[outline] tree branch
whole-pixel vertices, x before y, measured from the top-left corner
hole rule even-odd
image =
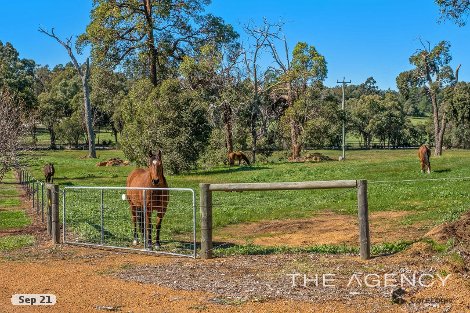
[[[67,42],[65,42],[58,37],[55,33],[53,27],[50,32],[47,31],[40,27],[38,31],[54,39],[61,45],[65,48],[71,59],[74,66],[78,72],[81,78],[84,79],[85,75],[81,69],[81,68],[72,50],[71,45],[72,36],[66,39]]]

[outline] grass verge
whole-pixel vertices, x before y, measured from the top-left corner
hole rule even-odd
[[[7,229],[24,227],[30,224],[31,223],[30,219],[26,214],[24,211],[20,211],[17,210],[13,211],[0,211],[0,230],[4,230]]]
[[[31,246],[35,243],[35,239],[34,236],[30,235],[12,235],[14,236],[10,236],[0,237],[0,252],[10,251],[13,250],[27,246]]]

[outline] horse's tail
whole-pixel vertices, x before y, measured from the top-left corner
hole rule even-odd
[[[429,164],[430,150],[428,149],[426,149],[423,154],[423,159],[426,164]]]
[[[250,162],[246,155],[244,153],[240,152],[240,154],[243,159],[247,164],[248,165],[250,165]]]
[[[420,155],[420,159],[421,158],[423,159],[421,160],[427,164],[429,164],[430,157],[431,153],[431,151],[427,145],[422,145],[419,152]]]

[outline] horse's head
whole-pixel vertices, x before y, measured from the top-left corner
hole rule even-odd
[[[151,181],[153,185],[158,185],[158,184],[163,182],[164,180],[163,169],[161,153],[160,149],[157,154],[158,155],[156,155],[151,152],[149,154],[149,159],[148,164],[151,177]]]

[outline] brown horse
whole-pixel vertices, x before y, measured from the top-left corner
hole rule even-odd
[[[243,152],[239,151],[234,151],[236,152],[231,152],[227,154],[230,166],[233,166],[235,160],[238,160],[238,165],[240,165],[242,160],[244,160],[248,166],[249,165],[250,165],[249,159],[247,157]]]
[[[152,228],[152,223],[151,216],[153,211],[157,211],[156,232],[156,240],[155,247],[157,250],[160,246],[160,234],[161,224],[169,202],[169,190],[145,190],[145,199],[144,196],[144,190],[137,190],[127,189],[126,194],[130,205],[130,209],[134,228],[134,245],[138,244],[137,223],[139,221],[139,228],[144,241],[144,232],[147,231],[147,236],[148,248],[151,249],[152,245],[152,240],[151,236]],[[162,162],[161,151],[159,150],[157,156],[149,152],[148,168],[144,169],[140,168],[133,170],[129,175],[127,179],[127,187],[156,188],[169,188],[164,175]],[[144,204],[146,208],[146,214],[145,218],[146,224],[145,230],[143,226],[144,212]]]
[[[51,163],[49,163],[44,166],[43,170],[45,178],[45,181],[48,183],[53,183],[53,177],[55,173],[54,165]]]
[[[421,145],[418,151],[418,155],[420,160],[421,166],[421,172],[423,173],[426,171],[429,175],[431,171],[430,160],[431,152],[428,146],[426,145]]]

